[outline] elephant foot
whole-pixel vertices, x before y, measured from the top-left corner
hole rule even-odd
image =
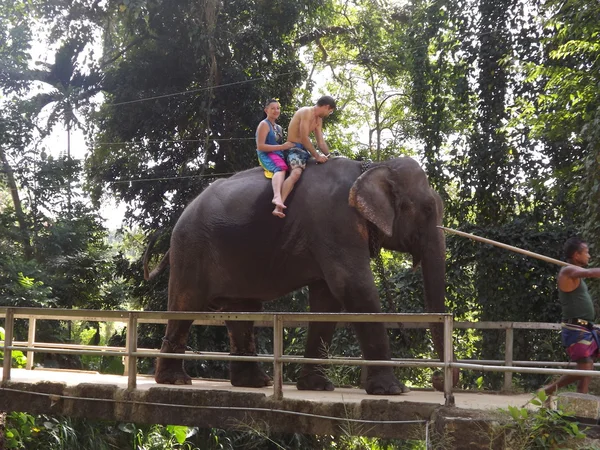
[[[181,360],[163,359],[159,358],[157,364],[155,375],[155,379],[156,383],[161,384],[184,385],[191,385],[192,383],[191,377],[186,373]]]
[[[410,389],[400,382],[397,379],[394,375],[392,370],[387,370],[387,367],[386,370],[378,371],[372,375],[370,374],[365,382],[364,387],[367,393],[371,395],[398,395],[410,392]],[[374,371],[370,366],[370,373]]]
[[[296,385],[298,390],[330,391],[333,391],[335,388],[333,384],[323,373],[323,368],[319,366],[320,367],[312,367],[303,369],[297,381]]]
[[[230,364],[230,381],[233,386],[242,387],[247,387],[260,388],[273,385],[272,379],[260,367],[258,363],[248,362],[242,362],[232,361]]]

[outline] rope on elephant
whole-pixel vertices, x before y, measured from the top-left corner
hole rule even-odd
[[[264,408],[229,406],[188,405],[179,405],[154,402],[143,402],[131,400],[109,399],[70,396],[58,394],[43,393],[4,387],[0,387],[0,392],[3,391],[42,396],[50,398],[53,405],[60,400],[77,400],[140,405],[146,405],[162,407],[170,407],[194,409],[199,409],[222,410],[269,412],[317,418],[340,421],[373,424],[429,424],[429,420],[394,420],[390,421],[382,420],[354,419],[343,417],[337,417],[269,408]]]

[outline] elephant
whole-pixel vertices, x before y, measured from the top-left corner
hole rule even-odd
[[[412,254],[415,265],[422,264],[426,312],[445,312],[445,243],[443,231],[437,227],[442,222],[443,208],[440,196],[430,187],[426,174],[414,159],[401,157],[369,165],[343,157],[335,157],[322,165],[310,160],[299,182],[288,198],[285,219],[272,216],[271,187],[260,167],[240,172],[229,178],[215,181],[186,207],[172,231],[169,250],[155,269],[149,274],[148,263],[151,244],[144,255],[145,279],[152,279],[169,264],[168,311],[185,311],[260,312],[263,302],[275,299],[304,286],[308,286],[310,312],[381,313],[380,300],[370,265],[370,258],[382,248]],[[365,360],[391,360],[389,339],[384,323],[355,323],[354,328]],[[408,392],[408,388],[395,377],[392,367],[369,366],[364,386],[367,394],[394,395]],[[234,386],[263,387],[273,383],[258,363],[233,361],[230,365],[230,381]],[[312,322],[309,326],[304,357],[309,358],[324,358],[337,324]],[[232,355],[256,355],[253,322],[229,321],[230,351]],[[191,379],[185,371],[181,360],[159,357],[156,364],[155,381],[164,384],[191,384]],[[182,353],[185,349],[191,321],[169,320],[160,353]],[[305,364],[295,385],[301,390],[333,390],[334,386],[319,365]],[[434,348],[443,362],[443,336],[441,327],[432,327]]]

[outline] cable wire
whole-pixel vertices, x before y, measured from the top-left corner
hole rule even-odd
[[[150,140],[146,141],[142,140],[134,141],[112,142],[94,142],[93,145],[113,145],[148,144],[175,143],[186,143],[201,142],[205,142],[205,139],[176,139],[174,140]],[[234,137],[232,138],[210,138],[211,141],[229,141],[252,140],[256,139],[253,137]]]
[[[126,101],[111,103],[104,103],[103,106],[117,106],[130,104],[182,95],[200,92],[219,88],[228,87],[270,79],[276,79],[280,77],[297,73],[303,72],[305,69],[298,69],[298,70],[275,74],[268,76],[264,76],[241,81],[206,87],[166,94],[159,95]],[[368,55],[358,55],[363,62],[366,59],[372,60],[377,57],[389,56],[389,53],[385,52],[373,52]],[[430,43],[428,43],[406,48],[403,50],[409,52],[410,51],[429,47]],[[496,30],[491,30],[477,34],[477,37],[489,35],[498,31]],[[329,61],[328,64],[339,62],[345,62],[348,60],[340,60],[336,61]],[[436,38],[439,36],[433,36]]]
[[[200,88],[168,94],[158,95],[149,97],[126,101],[111,103],[106,103],[102,106],[117,106],[142,102],[144,101],[160,99],[174,96],[183,95],[205,91],[220,88],[228,87],[274,78],[301,72],[304,70],[298,70],[278,74],[274,74],[270,76],[266,76],[245,80],[213,86]]]
[[[227,173],[223,173],[205,174],[184,176],[166,177],[144,178],[140,179],[118,180],[109,182],[110,184],[131,183],[135,182],[158,181],[163,181],[179,179],[204,178],[209,178],[223,176],[229,176],[233,175],[238,172],[229,172]]]

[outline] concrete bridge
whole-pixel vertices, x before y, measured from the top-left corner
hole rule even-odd
[[[503,323],[456,323],[449,314],[334,314],[285,313],[191,313],[71,310],[20,308],[0,308],[0,317],[4,317],[5,341],[0,343],[5,355],[0,390],[0,411],[20,411],[107,420],[154,424],[175,424],[226,429],[260,429],[270,432],[337,435],[342,434],[429,440],[432,433],[444,434],[457,443],[456,448],[490,448],[489,431],[499,419],[499,409],[511,406],[534,408],[529,402],[531,394],[511,395],[452,391],[450,372],[454,366],[466,370],[505,372],[505,386],[510,386],[512,372],[529,372],[555,374],[564,373],[565,362],[535,361],[512,361],[512,334],[514,329],[527,328],[558,329],[559,324]],[[220,353],[188,353],[176,356],[186,359],[252,360],[273,364],[274,386],[260,389],[235,388],[226,380],[195,379],[190,387],[157,385],[152,378],[137,374],[137,358],[159,356],[156,349],[137,348],[137,327],[139,323],[162,323],[169,319],[184,319],[205,325],[224,325],[224,320],[255,320],[258,326],[273,326],[274,355],[236,356]],[[382,321],[389,327],[428,327],[435,322],[444,324],[446,362],[434,360],[394,359],[390,361],[365,361],[358,359],[336,357],[325,360],[313,360],[285,354],[282,337],[284,326],[305,326],[311,320],[348,322],[359,321]],[[372,396],[357,388],[338,388],[332,392],[297,391],[295,386],[282,383],[282,364],[302,363],[439,367],[447,374],[444,392],[417,390],[398,396]],[[36,341],[35,332],[37,320],[73,320],[123,322],[127,323],[127,340],[125,348],[44,343]],[[454,327],[504,329],[506,333],[506,356],[504,361],[452,361],[452,332]],[[36,352],[124,357],[126,374],[121,376],[79,371],[33,369],[33,356]],[[13,341],[14,319],[29,319],[29,333],[27,342]],[[27,370],[12,367],[8,356],[17,349],[27,353]],[[600,372],[583,372],[587,375],[600,376]]]
[[[343,433],[390,438],[406,438],[427,440],[427,433],[451,433],[474,442],[485,441],[485,432],[491,420],[499,420],[498,410],[511,405],[520,407],[528,404],[532,394],[507,395],[488,393],[455,392],[455,406],[445,406],[444,393],[430,390],[415,390],[399,396],[380,396],[366,395],[364,390],[356,388],[338,388],[332,392],[299,391],[292,385],[283,385],[283,400],[274,400],[272,388],[239,388],[231,386],[228,380],[194,379],[192,386],[177,386],[157,385],[151,377],[137,375],[135,389],[128,389],[128,377],[80,371],[34,369],[36,370],[13,369],[10,381],[4,382],[0,388],[0,410],[59,415],[92,419],[153,424],[178,424],[205,428],[238,429],[259,429],[271,432],[337,435]]]

